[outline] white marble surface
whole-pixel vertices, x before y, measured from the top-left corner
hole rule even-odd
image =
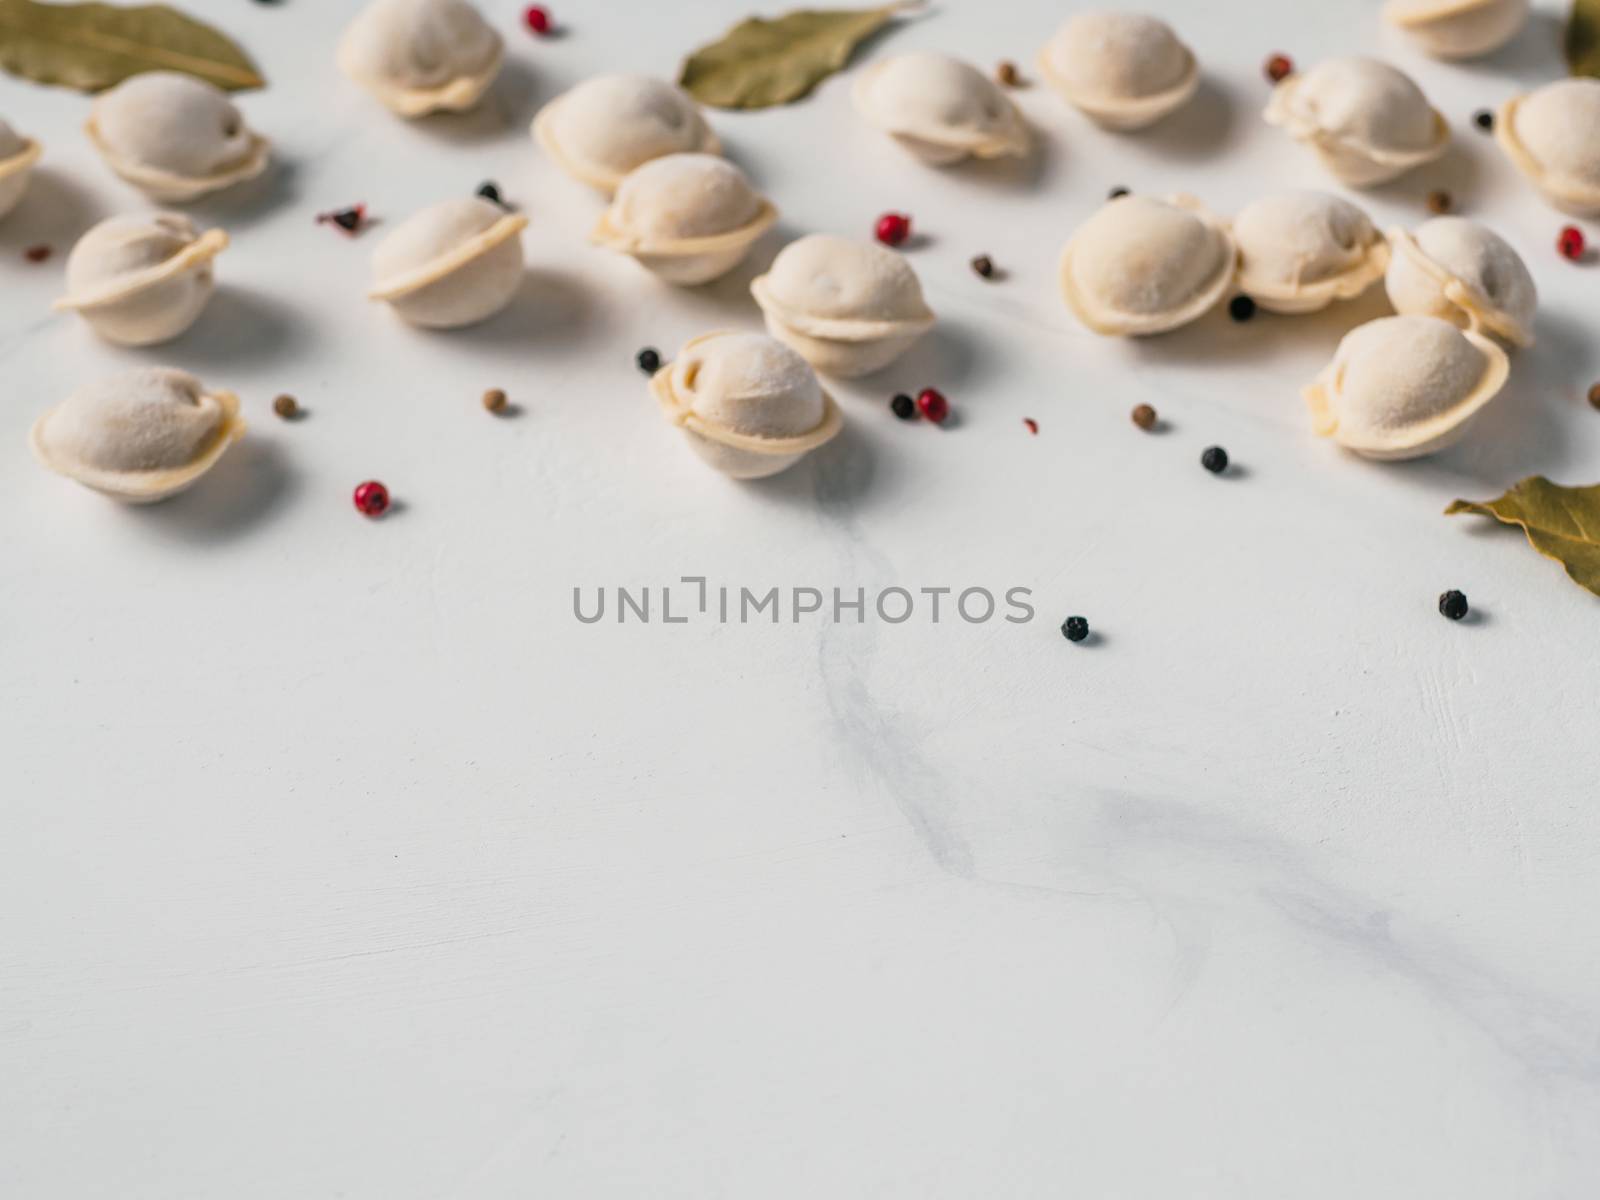
[[[48,144],[32,196],[0,229],[0,679],[0,1193],[21,1198],[1006,1197],[1569,1199],[1600,1189],[1600,841],[1596,602],[1511,534],[1439,511],[1539,470],[1568,483],[1600,480],[1596,271],[1555,257],[1556,216],[1508,168],[1469,115],[1559,71],[1552,4],[1507,52],[1476,66],[1427,63],[1380,29],[1374,3],[1165,5],[1208,68],[1198,104],[1144,136],[1103,134],[1038,86],[1018,95],[1046,148],[1036,171],[922,169],[853,118],[843,78],[793,109],[713,118],[733,154],[785,210],[782,231],[865,232],[882,209],[907,208],[927,237],[911,254],[944,321],[927,345],[881,378],[841,388],[848,434],[785,477],[748,487],[712,475],[658,418],[631,357],[717,326],[756,327],[742,288],[781,237],[724,285],[677,293],[583,241],[599,204],[534,152],[524,126],[539,102],[602,68],[660,71],[747,10],[743,0],[561,5],[569,35],[540,43],[519,34],[512,0],[492,0],[514,58],[487,111],[405,125],[338,78],[330,47],[354,0],[189,1],[255,52],[272,84],[242,104],[281,149],[271,180],[194,208],[235,235],[217,304],[179,344],[120,352],[50,310],[69,241],[97,216],[140,206],[80,136],[85,98],[0,78],[0,112]],[[1382,223],[1418,221],[1425,192],[1443,184],[1523,250],[1545,295],[1537,346],[1470,444],[1412,466],[1362,464],[1312,437],[1298,391],[1350,325],[1384,311],[1380,293],[1319,317],[1202,325],[1138,345],[1100,341],[1075,326],[1053,290],[1057,247],[1111,185],[1193,192],[1227,212],[1269,187],[1322,182],[1312,162],[1260,121],[1262,58],[1280,48],[1300,58],[1372,49],[1413,71],[1458,131],[1447,163],[1363,198]],[[148,510],[121,509],[35,467],[24,443],[34,414],[86,378],[145,361],[179,364],[244,395],[252,435],[192,494]],[[481,330],[423,336],[362,299],[370,246],[313,224],[313,212],[362,199],[385,221],[489,177],[531,214],[529,282],[514,310]],[[668,584],[687,574],[734,586],[1034,588],[1034,623],[578,624],[572,588]],[[1026,62],[1065,11],[1047,0],[951,1],[868,50],[938,47]],[[960,416],[948,432],[894,422],[886,395],[929,383],[946,389]],[[353,514],[350,487],[376,475],[405,505],[379,524]],[[1443,588],[1466,589],[1479,618],[1453,626],[1434,611]],[[507,387],[522,415],[495,420],[476,401],[485,386]],[[1215,441],[1243,468],[1221,481],[1196,465]],[[1075,648],[1055,628],[1076,611],[1104,635]],[[1140,400],[1171,418],[1156,438],[1127,421]],[[311,415],[287,426],[268,407],[286,389]],[[1009,273],[986,285],[965,264],[982,251]]]

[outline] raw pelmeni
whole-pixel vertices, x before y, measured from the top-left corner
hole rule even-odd
[[[755,191],[741,171],[726,159],[706,154],[675,154],[651,160],[628,175],[590,236],[595,243],[628,255],[668,282],[685,285],[702,284],[727,273],[743,259],[755,241],[778,220],[774,206]]]
[[[229,446],[245,432],[236,395],[210,391],[195,377],[178,369],[144,368],[110,377],[81,388],[35,421],[30,438],[35,457],[45,466],[88,487],[126,503],[141,504],[157,501],[186,489],[214,466]]]
[[[412,324],[433,328],[453,328],[473,324],[496,314],[510,302],[522,282],[524,259],[520,236],[528,219],[475,196],[444,201],[413,214],[387,235],[373,251],[373,283],[368,298],[388,302],[401,317]]]
[[[873,243],[817,233],[790,243],[775,259],[768,272],[752,281],[751,291],[764,314],[769,333],[802,355],[817,370],[837,377],[852,378],[880,370],[899,357],[935,323],[914,270],[900,254]]]
[[[1026,155],[1031,139],[1022,115],[992,80],[967,62],[934,52],[914,52],[877,61],[859,72],[853,93],[856,108],[867,120],[923,160],[935,165],[949,165],[971,156],[982,159]]]
[[[1389,247],[1363,210],[1340,197],[1316,191],[1290,191],[1271,194],[1250,204],[1236,216],[1230,228],[1239,253],[1238,287],[1262,307],[1274,312],[1295,314],[1316,311],[1333,302],[1356,297],[1381,278],[1390,258]]]
[[[261,174],[269,159],[269,142],[249,128],[239,110],[222,90],[193,76],[171,72],[147,72],[130,78],[95,98],[86,128],[89,138],[114,172],[158,201],[182,203]]]
[[[1064,299],[1085,326],[1103,335],[1147,335],[1173,329],[1199,318],[1222,298],[1234,278],[1237,253],[1227,227],[1191,197],[1178,196],[1165,200],[1135,194],[1108,201],[1074,233],[1064,249],[1059,269]]]
[[[1403,315],[1376,320],[1358,327],[1342,340],[1330,364],[1303,393],[1311,410],[1315,432],[1364,457],[1392,460],[1416,458],[1447,448],[1465,433],[1469,423],[1503,388],[1510,366],[1505,352],[1490,338],[1431,316]]]
[[[1497,141],[1520,171],[1531,180],[1553,207],[1576,216],[1600,216],[1600,79],[1574,78],[1550,83],[1529,94],[1512,98],[1501,107],[1495,126]]]
[[[194,323],[214,291],[213,259],[228,245],[228,234],[216,229],[203,232],[188,217],[175,213],[158,213],[145,216],[117,216],[98,223],[76,243],[67,261],[67,294],[53,305],[57,310],[77,312],[97,333],[111,341],[128,345],[150,345],[176,338]]]
[[[464,111],[476,105],[500,72],[504,51],[503,40],[469,0],[373,0],[349,25],[339,43],[337,54],[339,68],[393,111],[407,118],[442,110]]]
[[[645,163],[667,155],[685,153],[720,154],[720,143],[691,96],[670,83],[644,75],[612,74],[590,78],[542,107],[532,126],[535,139],[558,166],[570,176],[610,196],[626,176]]]
[[[1108,11],[1091,11],[1074,14],[1056,33],[1039,54],[1039,66],[1047,81],[1067,100],[1107,129],[1130,130],[1145,127],[1188,102],[1199,86],[1200,74],[1196,58],[1165,22],[1148,15]]]
[[[1362,56],[1327,60],[1303,74],[1291,74],[1276,85],[1264,117],[1314,149],[1328,170],[1345,184],[1358,187],[1381,183],[1444,154],[1450,135],[1448,125],[1410,78],[1386,63]]]
[[[25,193],[32,168],[42,152],[38,142],[20,135],[4,120],[0,118],[0,217],[7,215],[16,207]]]
[[[1531,346],[1538,290],[1522,258],[1508,242],[1484,226],[1467,218],[1447,216],[1427,221],[1412,234],[1398,228],[1390,232],[1394,253],[1386,277],[1386,291],[1398,313],[1436,316],[1462,327],[1486,330],[1514,346]]]
[[[1408,34],[1424,52],[1442,59],[1465,59],[1489,54],[1509,42],[1527,24],[1530,9],[1529,0],[1389,0],[1383,11],[1388,22]]]
[[[697,337],[685,345],[675,361],[661,368],[652,378],[650,388],[669,422],[681,429],[693,449],[707,462],[734,479],[765,478],[789,467],[810,451],[835,437],[843,424],[840,412],[804,359],[783,344],[762,334],[719,332]]]

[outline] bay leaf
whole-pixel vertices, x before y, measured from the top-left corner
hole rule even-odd
[[[1571,74],[1600,77],[1600,0],[1573,0],[1565,34],[1565,54]]]
[[[131,76],[153,70],[169,70],[193,75],[229,91],[265,86],[265,82],[248,56],[226,35],[164,4],[128,7],[99,3],[44,4],[34,0],[0,0],[0,69],[32,81],[94,92],[109,88]]]
[[[897,14],[915,4],[901,2],[871,9],[796,10],[772,19],[753,17],[738,23],[719,40],[695,51],[685,62],[678,78],[682,87],[708,106],[733,109],[758,109],[789,103],[808,95],[818,83],[843,68],[858,45],[887,24]]]
[[[1563,564],[1570,578],[1591,592],[1600,595],[1600,485],[1567,488],[1536,474],[1520,481],[1498,499],[1476,502],[1457,499],[1445,510],[1447,514],[1472,513],[1493,517],[1505,523],[1521,526],[1536,551]]]

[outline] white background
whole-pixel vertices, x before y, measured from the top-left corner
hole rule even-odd
[[[1569,484],[1600,481],[1596,270],[1555,256],[1560,225],[1469,118],[1560,71],[1554,6],[1489,62],[1446,66],[1415,56],[1360,2],[1163,4],[1207,69],[1196,103],[1143,135],[1101,133],[1040,85],[1017,94],[1044,147],[1032,167],[923,168],[855,118],[843,76],[794,108],[712,117],[731,154],[784,211],[782,227],[733,278],[678,292],[584,241],[601,203],[537,153],[525,129],[538,104],[602,69],[663,73],[747,11],[744,0],[562,4],[566,37],[531,39],[508,0],[487,5],[511,50],[493,100],[475,115],[402,123],[337,75],[331,51],[355,0],[189,1],[256,55],[271,85],[240,104],[278,149],[272,176],[192,208],[233,235],[215,305],[179,343],[123,352],[50,309],[70,242],[96,218],[144,205],[97,160],[80,131],[88,99],[0,78],[0,112],[48,146],[29,198],[0,231],[0,1190],[20,1199],[625,1197],[1576,1198],[1600,1191],[1600,849],[1597,602],[1511,532],[1440,512],[1457,495],[1483,499],[1536,470]],[[1369,465],[1313,437],[1299,392],[1350,326],[1386,311],[1381,292],[1315,317],[1203,322],[1139,344],[1099,340],[1076,326],[1054,289],[1058,247],[1112,186],[1194,193],[1225,214],[1272,187],[1327,184],[1310,158],[1262,121],[1262,59],[1279,49],[1306,63],[1333,52],[1380,52],[1415,75],[1457,130],[1448,160],[1362,198],[1381,224],[1415,223],[1436,186],[1519,246],[1543,290],[1539,340],[1468,444],[1424,463]],[[758,328],[746,283],[786,239],[812,230],[864,235],[888,208],[910,211],[926,238],[909,252],[942,321],[922,347],[878,378],[838,388],[847,433],[784,477],[744,486],[711,473],[660,419],[632,357],[718,327]],[[243,395],[252,432],[192,493],[147,510],[124,509],[36,467],[25,444],[34,416],[84,381],[135,363],[178,364]],[[361,200],[384,222],[489,179],[530,214],[528,282],[512,310],[475,331],[424,335],[363,298],[373,233],[347,240],[312,215]],[[664,586],[688,574],[736,587],[1032,587],[1034,623],[577,624],[572,588]],[[1025,64],[1070,8],[1047,0],[950,1],[869,46],[868,57],[922,46]],[[893,420],[888,395],[931,384],[959,414],[946,431]],[[404,507],[379,523],[352,511],[351,488],[382,478]],[[1452,625],[1434,607],[1446,587],[1471,596],[1475,619]],[[1226,445],[1240,470],[1219,480],[1197,466],[1206,444]],[[1067,613],[1084,613],[1102,636],[1074,647],[1056,632]],[[485,387],[506,387],[522,413],[497,420],[478,406]],[[287,425],[269,412],[276,392],[294,392],[311,415]],[[1156,437],[1127,420],[1142,400],[1169,419]],[[986,284],[966,264],[983,251],[1007,273]]]

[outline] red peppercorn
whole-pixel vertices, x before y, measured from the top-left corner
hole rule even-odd
[[[353,495],[354,503],[358,511],[371,518],[379,517],[388,511],[390,504],[389,490],[379,481],[366,481],[357,486]]]
[[[926,419],[938,424],[946,420],[949,414],[949,405],[947,399],[937,390],[930,388],[920,391],[916,401],[918,409]]]
[[[1294,67],[1292,60],[1287,56],[1282,54],[1274,54],[1267,59],[1264,65],[1264,72],[1267,78],[1275,84],[1281,81],[1289,75],[1293,73]]]
[[[42,263],[51,257],[53,250],[51,246],[44,244],[29,246],[24,252],[25,259],[31,263]]]
[[[1586,248],[1586,242],[1582,231],[1575,226],[1570,226],[1563,227],[1558,236],[1557,247],[1562,256],[1572,261],[1577,261],[1584,256]]]
[[[547,35],[553,27],[553,22],[548,10],[539,5],[531,5],[524,10],[523,18],[525,26],[532,32],[539,35]]]
[[[318,214],[316,218],[318,224],[332,224],[347,235],[354,236],[364,227],[366,216],[366,204],[357,204],[349,207]]]
[[[905,242],[911,231],[911,219],[909,215],[897,213],[887,213],[880,217],[876,223],[875,232],[877,240],[889,246],[898,246]]]
[[[1031,434],[1037,434],[1039,427],[1037,421],[1031,418],[1023,418],[1023,424]]]

